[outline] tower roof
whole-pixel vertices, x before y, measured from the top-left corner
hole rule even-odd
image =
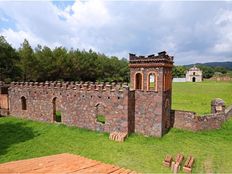
[[[153,54],[146,57],[144,56],[136,56],[136,54],[129,54],[129,66],[132,67],[172,67],[173,65],[173,56],[170,56],[164,51],[160,52],[156,55]]]

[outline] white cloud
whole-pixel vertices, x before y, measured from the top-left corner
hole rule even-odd
[[[98,28],[110,22],[111,19],[108,10],[104,4],[104,2],[102,1],[96,0],[92,0],[90,1],[83,2],[81,1],[76,1],[70,9],[64,11],[69,12],[65,15],[67,19],[67,21],[68,23],[73,26],[90,27]]]
[[[11,29],[5,29],[3,30],[2,30],[0,34],[4,36],[9,43],[14,47],[19,47],[19,46],[22,42],[24,39],[25,38],[29,38],[30,40],[30,42],[35,43],[40,43],[43,44],[44,42],[44,41],[41,43],[41,40],[38,38],[34,36],[30,33],[24,32],[25,31],[20,31],[16,32]]]
[[[3,21],[1,22],[6,22],[10,21],[6,18],[2,16],[1,18],[0,16],[0,22]]]
[[[218,26],[218,38],[219,38],[215,43],[213,48],[212,49],[213,52],[221,54],[226,53],[231,53],[232,51],[232,10],[224,10],[222,9],[219,11],[220,13],[221,14],[215,17],[215,23],[217,28]]]
[[[133,52],[142,55],[152,54],[164,50],[175,56],[175,61],[179,64],[196,62],[204,62],[214,60],[220,55],[220,60],[230,59],[232,54],[232,2],[164,2],[142,1],[106,1],[96,0],[82,1],[78,0],[64,8],[60,8],[51,2],[47,1],[39,2],[0,2],[0,22],[4,15],[9,21],[14,23],[15,27],[0,27],[0,34],[4,35],[13,46],[19,47],[25,37],[27,38],[33,47],[39,44],[46,45],[54,48],[56,46],[64,46],[69,48],[90,49],[110,55],[115,55],[121,57],[127,57],[129,52]]]

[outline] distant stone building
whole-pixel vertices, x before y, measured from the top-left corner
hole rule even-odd
[[[195,66],[193,66],[193,67],[189,69],[186,73],[186,82],[202,82],[202,71],[198,68]]]

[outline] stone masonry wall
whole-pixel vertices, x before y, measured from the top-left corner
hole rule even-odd
[[[163,94],[163,101],[162,99],[163,103],[162,101],[163,105],[162,103],[163,110],[162,125],[163,125],[162,128],[162,133],[163,135],[168,132],[171,126],[171,105],[172,101],[171,100],[172,90],[170,89],[166,91]]]
[[[142,91],[136,90],[135,93],[135,132],[137,133],[146,135],[151,136],[156,136],[161,137],[162,135],[162,95],[159,93],[151,91]]]
[[[120,86],[105,84],[94,84],[88,83],[84,84],[70,83],[24,83],[13,83],[9,89],[9,96],[10,114],[17,117],[21,117],[36,120],[50,122],[54,122],[54,111],[53,109],[54,105],[53,103],[54,97],[56,102],[56,110],[61,112],[62,118],[62,123],[68,125],[73,125],[81,128],[85,128],[93,130],[108,132],[116,131],[129,132],[128,125],[134,120],[133,115],[133,106],[129,105],[128,95],[133,98],[133,94],[131,94],[127,86]],[[106,123],[104,124],[96,121],[96,115],[104,115],[106,118]],[[23,111],[21,97],[25,97],[26,101],[27,109]],[[133,127],[129,129],[132,131]]]
[[[168,132],[171,126],[171,113],[172,95],[172,69],[168,68],[164,68],[163,73],[163,90],[162,97],[163,95],[162,104],[163,115],[162,118],[162,134],[164,134]]]
[[[224,122],[231,116],[232,116],[232,106],[231,106],[227,108],[225,112],[218,113],[205,115],[206,116],[197,116],[195,112],[187,111],[173,110],[171,111],[172,123],[172,127],[182,129],[194,131],[208,130],[215,129],[219,129]]]
[[[232,116],[232,105],[230,106],[225,109],[225,113],[226,119],[227,119]]]

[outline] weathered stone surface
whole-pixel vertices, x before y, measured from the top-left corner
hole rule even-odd
[[[221,113],[225,112],[225,103],[222,99],[218,98],[217,98],[211,101],[211,113],[218,113],[223,112]]]
[[[197,116],[195,112],[188,111],[172,110],[171,119],[171,121],[173,125],[173,127],[183,129],[194,131],[208,130],[215,129],[219,129],[224,122],[231,116],[232,116],[232,106],[229,106],[226,110],[225,108],[224,101],[220,99],[213,99],[211,103],[212,110],[212,114],[210,114],[202,116]],[[219,112],[215,112],[215,109],[217,105],[222,106],[223,110]]]
[[[112,92],[108,90],[91,90],[87,88],[86,84],[81,85],[81,89],[78,90],[66,88],[67,83],[57,83],[55,87],[48,88],[39,83],[37,87],[35,83],[32,85],[23,84],[25,85],[12,85],[9,90],[10,111],[11,115],[27,118],[34,120],[54,122],[54,106],[52,101],[55,99],[56,101],[56,110],[61,112],[62,118],[62,123],[69,125],[74,125],[78,127],[107,132],[118,131],[128,132],[128,96],[130,91],[124,88],[121,92],[116,90]],[[98,115],[104,115],[106,118],[106,123],[104,124],[97,122],[96,117]],[[26,97],[27,110],[22,110],[22,104],[21,98]]]

